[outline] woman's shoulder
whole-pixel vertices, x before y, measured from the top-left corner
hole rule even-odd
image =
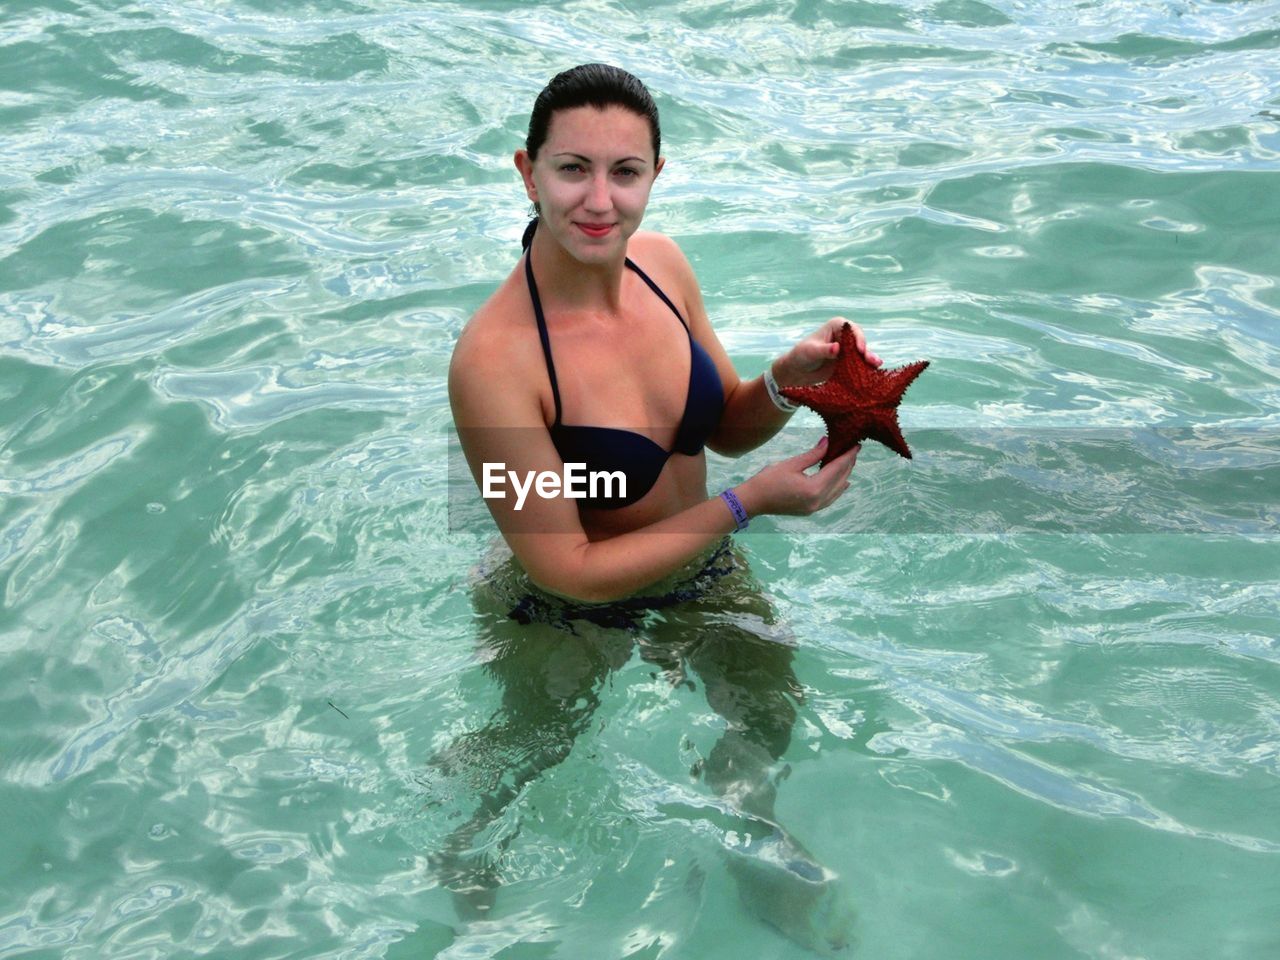
[[[629,240],[628,253],[634,261],[642,258],[646,261],[671,271],[692,272],[686,257],[675,240],[664,234],[654,231],[637,231]]]
[[[520,344],[528,338],[521,335],[523,328],[533,326],[532,310],[520,271],[514,271],[473,314],[463,327],[454,350],[455,359],[460,353],[465,357],[471,354],[482,354],[488,357],[502,353],[493,349],[500,347],[519,350]]]
[[[693,305],[701,302],[701,294],[693,268],[676,241],[665,235],[654,231],[638,231],[630,239],[628,254],[664,291],[681,305],[684,316],[689,316]]]
[[[515,401],[521,393],[535,402],[541,356],[540,340],[533,329],[532,311],[526,296],[520,296],[522,287],[513,273],[489,298],[465,324],[454,347],[449,372],[451,395],[471,394],[475,389],[486,396],[492,393],[491,385],[496,381],[503,385],[501,392],[508,401]]]
[[[696,279],[690,263],[675,240],[657,231],[638,231],[629,239],[628,256],[642,268],[662,287],[670,286],[687,293],[689,286],[696,286]]]

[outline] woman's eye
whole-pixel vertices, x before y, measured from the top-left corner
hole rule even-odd
[[[579,172],[582,168],[580,164],[574,163],[569,163],[561,165],[560,169],[561,171],[570,173]]]
[[[628,167],[618,168],[619,169],[615,172],[628,178],[633,177],[638,175],[638,171]]]

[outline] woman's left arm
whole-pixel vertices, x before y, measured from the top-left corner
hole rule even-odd
[[[725,404],[719,425],[706,444],[718,454],[737,457],[756,448],[774,436],[789,420],[791,413],[781,410],[770,398],[763,373],[749,381],[740,378],[710,323],[698,283],[691,266],[675,242],[661,235],[651,234],[655,255],[660,257],[666,270],[677,279],[691,333],[712,359],[720,376],[725,398]],[[784,355],[772,361],[770,368],[779,387],[796,386],[821,383],[830,376],[839,351],[839,337],[846,319],[836,316],[796,344]],[[867,348],[864,335],[858,325],[851,323],[857,348],[873,365],[878,366],[883,362]]]

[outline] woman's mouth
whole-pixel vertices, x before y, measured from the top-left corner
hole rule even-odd
[[[590,237],[595,238],[600,238],[606,236],[611,230],[614,224],[592,224],[577,222],[576,226]]]

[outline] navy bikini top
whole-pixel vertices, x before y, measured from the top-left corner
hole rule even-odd
[[[690,343],[691,365],[684,412],[678,428],[673,449],[668,451],[643,434],[617,428],[569,425],[561,423],[562,409],[547,327],[530,261],[530,250],[526,249],[525,270],[555,404],[555,420],[550,429],[551,438],[564,463],[584,463],[587,473],[620,471],[626,478],[626,497],[588,497],[579,501],[582,506],[599,509],[614,509],[628,506],[640,500],[652,489],[672,452],[696,456],[719,421],[724,399],[719,373],[709,355],[692,336],[680,312],[653,280],[628,258],[624,261],[675,314],[685,329]]]

